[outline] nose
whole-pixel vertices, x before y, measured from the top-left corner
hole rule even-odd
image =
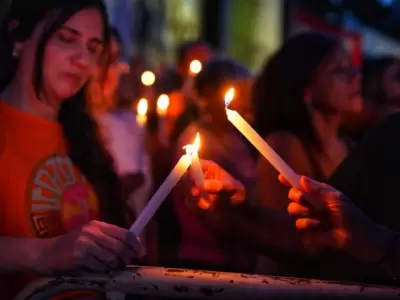
[[[90,55],[89,50],[84,47],[81,47],[72,57],[72,61],[73,65],[74,65],[80,69],[83,70],[88,68],[90,63]]]

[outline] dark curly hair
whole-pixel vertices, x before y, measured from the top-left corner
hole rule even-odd
[[[275,55],[269,59],[261,70],[253,86],[253,100],[255,117],[254,124],[259,134],[265,137],[274,132],[279,131],[287,131],[295,134],[314,145],[320,146],[316,136],[310,115],[304,102],[304,92],[311,84],[318,68],[341,44],[340,40],[332,36],[326,35],[316,32],[305,32],[294,36],[288,39]]]
[[[126,227],[126,203],[123,198],[119,179],[113,167],[112,159],[105,149],[98,132],[97,124],[89,113],[87,105],[88,101],[84,86],[77,94],[65,100],[62,104],[59,111],[58,120],[62,126],[68,149],[68,155],[93,186],[99,200],[101,220],[122,227]],[[39,100],[43,84],[43,70],[44,50],[49,39],[71,16],[84,9],[91,8],[97,8],[103,19],[105,50],[102,56],[105,62],[109,61],[110,45],[110,32],[106,10],[104,3],[100,0],[42,0],[38,1],[20,0],[14,0],[6,17],[0,32],[0,90],[6,88],[13,78],[18,66],[18,59],[12,56],[14,41],[23,41],[30,37],[39,22],[44,19],[47,13],[51,11],[55,12],[55,18],[48,21],[45,25],[44,31],[38,42],[32,79],[34,90]],[[17,25],[12,28],[8,25],[13,22]]]

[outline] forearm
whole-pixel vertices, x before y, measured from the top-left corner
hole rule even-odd
[[[4,237],[0,237],[0,273],[4,274],[11,273],[26,272],[37,271],[38,261],[42,249],[46,248],[48,243],[50,243],[50,239],[19,238],[11,237],[6,237],[2,236]]]
[[[369,226],[364,226],[366,230],[358,231],[358,235],[354,234],[351,238],[351,242],[343,249],[357,260],[366,265],[370,265],[390,277],[400,277],[400,233],[397,233],[385,227],[372,222]]]

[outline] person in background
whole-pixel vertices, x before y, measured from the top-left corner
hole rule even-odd
[[[266,141],[296,172],[324,182],[329,177],[348,154],[349,147],[345,140],[339,133],[343,113],[350,111],[360,111],[362,103],[360,92],[360,78],[351,64],[348,53],[344,49],[340,40],[314,32],[306,32],[294,36],[287,40],[279,51],[269,59],[261,71],[253,86],[253,98],[255,110],[255,127],[259,134],[264,137]],[[276,179],[278,174],[272,165],[264,158],[260,157],[258,166],[257,191],[257,199],[261,205],[280,211],[285,211],[288,204],[287,196],[287,188],[279,184]],[[272,266],[264,262],[260,262],[260,272],[268,272]],[[299,266],[299,272],[311,270],[308,266]],[[294,225],[293,220],[288,216],[286,223]],[[298,266],[288,266],[290,272],[297,272],[292,269]],[[287,272],[284,266],[278,266],[283,272]]]
[[[361,84],[364,103],[364,110],[358,114],[350,114],[346,119],[346,128],[352,133],[355,140],[360,140],[362,137],[374,124],[387,115],[399,110],[400,88],[400,64],[398,59],[392,56],[371,57],[364,61],[362,71],[362,80]]]
[[[120,108],[119,95],[118,91],[119,85],[119,77],[129,71],[129,66],[120,60],[123,52],[123,46],[122,41],[118,32],[115,28],[111,28],[111,48],[110,65],[106,71],[105,78],[102,77],[104,66],[99,65],[95,72],[90,91],[93,95],[92,111],[98,123],[106,148],[112,157],[115,168],[122,182],[123,196],[130,208],[131,220],[143,210],[150,196],[152,181],[151,168],[148,154],[147,153],[145,136],[146,132],[146,128],[141,128],[137,125],[136,114],[130,109]],[[147,259],[154,260],[149,258],[153,252],[155,238],[153,240],[155,224],[148,226],[146,232],[141,238],[142,243],[146,245],[148,255]]]
[[[90,77],[99,60],[108,62],[110,41],[109,28],[104,5],[100,0],[44,0],[39,3],[21,0],[14,0],[0,31],[0,89],[1,93],[0,110],[0,157],[1,181],[0,271],[4,274],[0,281],[3,299],[12,299],[23,286],[41,274],[47,274],[71,271],[86,268],[93,271],[104,271],[122,265],[126,265],[143,254],[139,240],[124,228],[129,227],[126,203],[121,192],[121,182],[114,169],[112,161],[99,138],[97,127],[87,108],[90,99],[85,91]]]
[[[151,158],[153,169],[153,179],[155,190],[162,183],[173,167],[173,163],[172,159],[177,140],[186,127],[197,118],[197,106],[193,99],[189,99],[183,92],[183,87],[189,75],[189,67],[192,60],[196,59],[204,63],[212,57],[212,51],[206,42],[199,40],[185,42],[178,47],[176,55],[176,67],[165,70],[163,74],[157,78],[155,85],[156,94],[168,94],[170,102],[165,122],[158,122],[157,126],[154,126],[155,132],[152,136]],[[179,225],[175,220],[175,215],[173,206],[171,201],[167,200],[163,204],[157,214],[160,224],[169,224],[158,228],[162,231],[159,250],[160,258],[163,265],[174,265],[175,255],[175,247],[171,246],[179,244]],[[166,130],[168,145],[162,144],[157,133],[157,127],[161,126],[166,126]],[[165,250],[170,248],[170,252]]]
[[[300,187],[296,188],[291,187],[290,183],[280,174],[279,181],[290,188],[288,196],[291,201],[288,207],[288,211],[292,216],[296,218],[296,227],[303,232],[310,235],[313,243],[320,244],[348,254],[361,263],[375,269],[376,272],[387,278],[398,278],[400,275],[399,263],[400,265],[400,245],[399,240],[400,234],[390,229],[375,222],[367,216],[345,195],[331,186],[318,182],[312,180],[306,177],[302,177],[300,181]]]
[[[249,102],[242,97],[241,86],[245,86],[241,81],[248,81],[251,77],[250,72],[243,66],[232,59],[214,57],[205,64],[202,70],[195,79],[194,86],[199,107],[199,120],[191,123],[181,134],[175,149],[175,157],[181,157],[183,146],[192,143],[198,132],[200,134],[201,146],[199,154],[201,158],[214,161],[220,165],[245,186],[249,199],[255,199],[252,195],[254,189],[256,164],[252,156],[247,143],[240,133],[236,130],[228,120],[225,111],[224,97],[229,88],[234,87],[236,96],[231,106]],[[178,255],[179,262],[185,267],[197,268],[202,265],[213,269],[228,270],[238,272],[252,272],[254,260],[251,253],[238,245],[226,244],[217,236],[207,229],[206,225],[186,206],[183,198],[179,196],[174,198],[175,208],[180,224],[181,236]],[[239,113],[248,115],[248,111],[243,111],[239,109]],[[247,108],[243,104],[240,108]]]
[[[363,96],[366,102],[370,103],[375,113],[375,120],[380,119],[394,112],[399,111],[400,105],[400,62],[397,58],[390,56],[383,56],[385,57],[373,58],[365,61],[362,74],[362,88]]]
[[[141,133],[136,121],[136,114],[129,110],[123,110],[119,109],[119,99],[118,95],[119,79],[120,76],[129,72],[129,66],[120,60],[123,52],[123,47],[121,39],[118,32],[115,28],[111,28],[111,63],[106,72],[105,79],[102,78],[102,66],[98,67],[94,76],[91,87],[91,92],[94,96],[94,100],[92,104],[92,113],[95,115],[100,127],[107,149],[113,158],[116,170],[121,178],[123,185],[124,195],[126,199],[130,198],[129,203],[135,213],[139,213],[143,208],[148,198],[148,194],[151,184],[151,179],[150,168],[148,158],[144,147],[141,147],[138,141],[138,137]],[[137,165],[141,156],[142,165]],[[141,190],[144,188],[147,190],[147,193]]]

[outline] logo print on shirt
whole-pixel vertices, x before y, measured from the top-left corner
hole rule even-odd
[[[35,232],[38,237],[50,237],[59,235],[76,228],[97,217],[98,213],[97,200],[94,193],[91,189],[83,175],[75,168],[70,158],[64,155],[54,155],[42,161],[41,161],[35,169],[27,186],[27,210],[31,224]]]

